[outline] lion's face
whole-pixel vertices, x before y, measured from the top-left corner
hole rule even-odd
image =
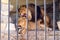
[[[21,7],[19,10],[19,15],[23,17],[28,17],[28,20],[31,20],[32,18],[31,11],[25,7]]]
[[[25,17],[20,17],[18,20],[18,26],[21,26],[22,28],[26,28],[26,22],[27,24]]]

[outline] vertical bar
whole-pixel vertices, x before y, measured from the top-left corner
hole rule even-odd
[[[27,22],[27,26],[26,24],[27,30],[27,40],[28,40],[28,0],[26,0],[26,4],[27,10],[26,8],[27,17],[27,21],[26,19]]]
[[[55,0],[53,0],[53,26],[54,36],[54,40],[55,40]]]
[[[0,1],[0,40],[1,40],[1,0]]]
[[[10,12],[9,14],[10,8],[10,0],[8,0],[8,40],[10,40],[10,27],[9,18],[10,14],[9,16]]]
[[[45,35],[45,40],[47,40],[46,35],[46,0],[44,0],[44,23]]]
[[[35,21],[36,33],[36,40],[37,40],[37,5],[36,0],[35,1]]]
[[[18,17],[18,0],[16,0],[16,25],[17,35],[17,39],[15,40],[18,40],[18,29],[17,24],[18,26],[18,19],[17,21]]]

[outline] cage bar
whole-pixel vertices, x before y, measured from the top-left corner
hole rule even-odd
[[[37,0],[35,0],[35,23],[36,31],[35,29],[36,33],[36,40],[37,40]]]
[[[54,40],[55,40],[55,0],[53,0],[53,26],[54,36]]]
[[[27,17],[27,21],[26,19],[27,23],[26,21],[27,33],[27,39],[25,40],[28,40],[28,0],[26,0],[26,6],[27,10],[26,8]]]
[[[45,36],[45,40],[47,40],[47,38],[46,35],[47,37],[46,32],[47,32],[46,29],[46,0],[44,0],[44,26]]]
[[[1,0],[0,1],[0,40],[1,40]]]
[[[16,27],[17,35],[17,39],[15,40],[18,40],[18,19],[17,21],[18,17],[18,0],[16,0],[16,25],[15,23]]]
[[[8,40],[10,40],[10,22],[9,18],[10,14],[9,11],[10,13],[10,0],[8,0]]]

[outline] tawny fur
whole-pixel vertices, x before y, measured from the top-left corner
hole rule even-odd
[[[24,17],[20,17],[18,20],[18,25],[20,25],[22,29],[23,30],[19,31],[19,33],[24,34],[26,33],[28,27],[28,31],[35,30],[36,30],[36,23],[34,22],[28,21],[28,24],[26,18]],[[41,22],[41,20],[38,20],[37,23],[37,29],[40,30],[44,30],[44,24],[39,22]],[[46,28],[48,28],[47,26]]]
[[[30,5],[30,6],[28,6],[28,9],[26,8],[26,5],[24,5],[22,6],[18,9],[19,15],[20,16],[18,20],[18,25],[20,25],[22,27],[22,31],[21,32],[22,34],[25,34],[26,33],[26,29],[27,29],[27,18],[28,18],[28,30],[35,30],[36,29],[36,23],[35,23],[35,19],[34,18],[36,17],[34,16],[35,15],[35,11],[34,11],[35,9],[34,9],[34,5]],[[38,18],[36,22],[37,22],[37,27],[38,29],[43,29],[44,30],[44,10],[43,9],[40,9],[41,16],[43,17],[43,20],[39,18],[39,19]],[[50,18],[49,18],[48,14],[46,13],[46,26],[47,28],[52,24],[50,24],[51,22]],[[38,14],[39,11],[37,13]],[[28,16],[26,16],[28,14]],[[30,20],[33,20],[33,21]],[[34,15],[32,16],[32,15]],[[38,16],[38,15],[37,15]],[[25,16],[26,16],[26,17]],[[32,19],[33,18],[33,19]],[[34,22],[33,21],[34,21]]]

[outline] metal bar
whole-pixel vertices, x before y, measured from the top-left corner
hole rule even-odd
[[[53,0],[53,26],[54,36],[54,40],[55,40],[55,0]]]
[[[16,0],[16,25],[17,35],[17,39],[15,40],[18,40],[18,29],[17,24],[18,26],[18,19],[17,21],[18,17],[18,0]]]
[[[8,0],[8,40],[10,40],[10,27],[9,18],[10,14],[9,16],[10,12],[9,14],[10,10],[10,0]]]
[[[47,38],[46,35],[47,37],[46,32],[46,0],[44,0],[44,23],[45,35],[45,40],[47,40]]]
[[[1,0],[0,1],[0,40],[1,40]]]
[[[27,24],[26,26],[27,28],[27,40],[28,40],[28,0],[26,0],[26,4],[27,10],[26,8],[27,18],[26,22],[27,21],[26,25]]]
[[[35,21],[36,33],[36,40],[37,40],[37,5],[36,0],[35,1]]]

